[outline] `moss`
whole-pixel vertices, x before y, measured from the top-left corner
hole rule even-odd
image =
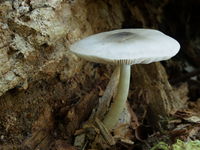
[[[168,144],[167,144],[163,142],[160,142],[157,144],[152,148],[150,149],[153,150],[169,150],[170,149]]]
[[[167,144],[163,142],[160,142],[153,147],[152,146],[151,150],[200,150],[200,142],[199,140],[184,142],[180,140],[177,140],[177,142],[171,146],[170,146]]]
[[[176,140],[178,141],[173,145],[172,146],[173,150],[200,150],[200,141],[198,140],[186,142],[186,143],[180,140]]]

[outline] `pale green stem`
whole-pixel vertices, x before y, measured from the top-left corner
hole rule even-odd
[[[131,66],[129,65],[120,65],[120,74],[118,86],[116,97],[115,97],[113,102],[109,111],[106,115],[104,120],[103,121],[103,122],[107,129],[111,130],[111,128],[112,130],[118,121],[120,116],[125,106],[128,95],[129,90],[130,78],[130,70]]]

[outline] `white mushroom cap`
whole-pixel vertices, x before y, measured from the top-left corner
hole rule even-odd
[[[116,30],[105,32],[100,33],[90,36],[79,41],[70,46],[70,50],[74,53],[83,58],[92,62],[116,64],[147,64],[153,62],[159,61],[166,60],[172,57],[178,53],[180,46],[178,42],[172,38],[159,31],[151,29],[119,29],[121,30]]]

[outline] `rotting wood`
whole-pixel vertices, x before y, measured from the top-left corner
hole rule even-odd
[[[46,131],[41,131],[43,130],[39,131],[38,131],[34,133],[33,134],[31,137],[32,138],[27,139],[23,145],[23,147],[28,148],[34,150],[41,149],[46,150],[50,147],[48,147],[50,144],[52,140],[52,139],[51,135]]]
[[[98,88],[94,89],[89,93],[82,99],[81,99],[79,103],[78,103],[68,111],[66,118],[67,121],[68,119],[68,123],[66,127],[66,128],[68,135],[73,135],[73,134],[77,128],[78,129],[83,121],[87,120],[92,110],[95,106],[97,104],[98,94]]]
[[[151,119],[150,120],[153,126],[153,124],[157,126],[159,120],[164,118],[176,112],[176,110],[183,106],[182,105],[180,98],[180,96],[174,93],[173,89],[169,83],[167,79],[167,75],[163,66],[159,63],[151,63],[153,64],[145,65],[133,65],[132,74],[132,80],[133,84],[131,84],[131,89],[130,93],[131,95],[130,99],[132,99],[133,107],[135,107],[134,111],[138,112],[140,108],[145,106],[149,109],[147,115],[151,117]]]
[[[54,121],[52,117],[52,109],[51,107],[47,105],[47,106],[44,110],[44,111],[38,119],[33,125],[33,129],[31,137],[27,138],[24,142],[22,146],[23,147],[28,148],[34,150],[40,149],[47,150],[48,150],[50,144],[53,140],[53,138],[51,134],[52,129],[53,131],[54,125]]]

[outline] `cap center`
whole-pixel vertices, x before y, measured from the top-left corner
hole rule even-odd
[[[121,33],[116,33],[112,34],[107,37],[108,39],[114,42],[122,42],[126,41],[135,37],[137,37],[137,34],[136,34],[129,32],[119,32]]]

